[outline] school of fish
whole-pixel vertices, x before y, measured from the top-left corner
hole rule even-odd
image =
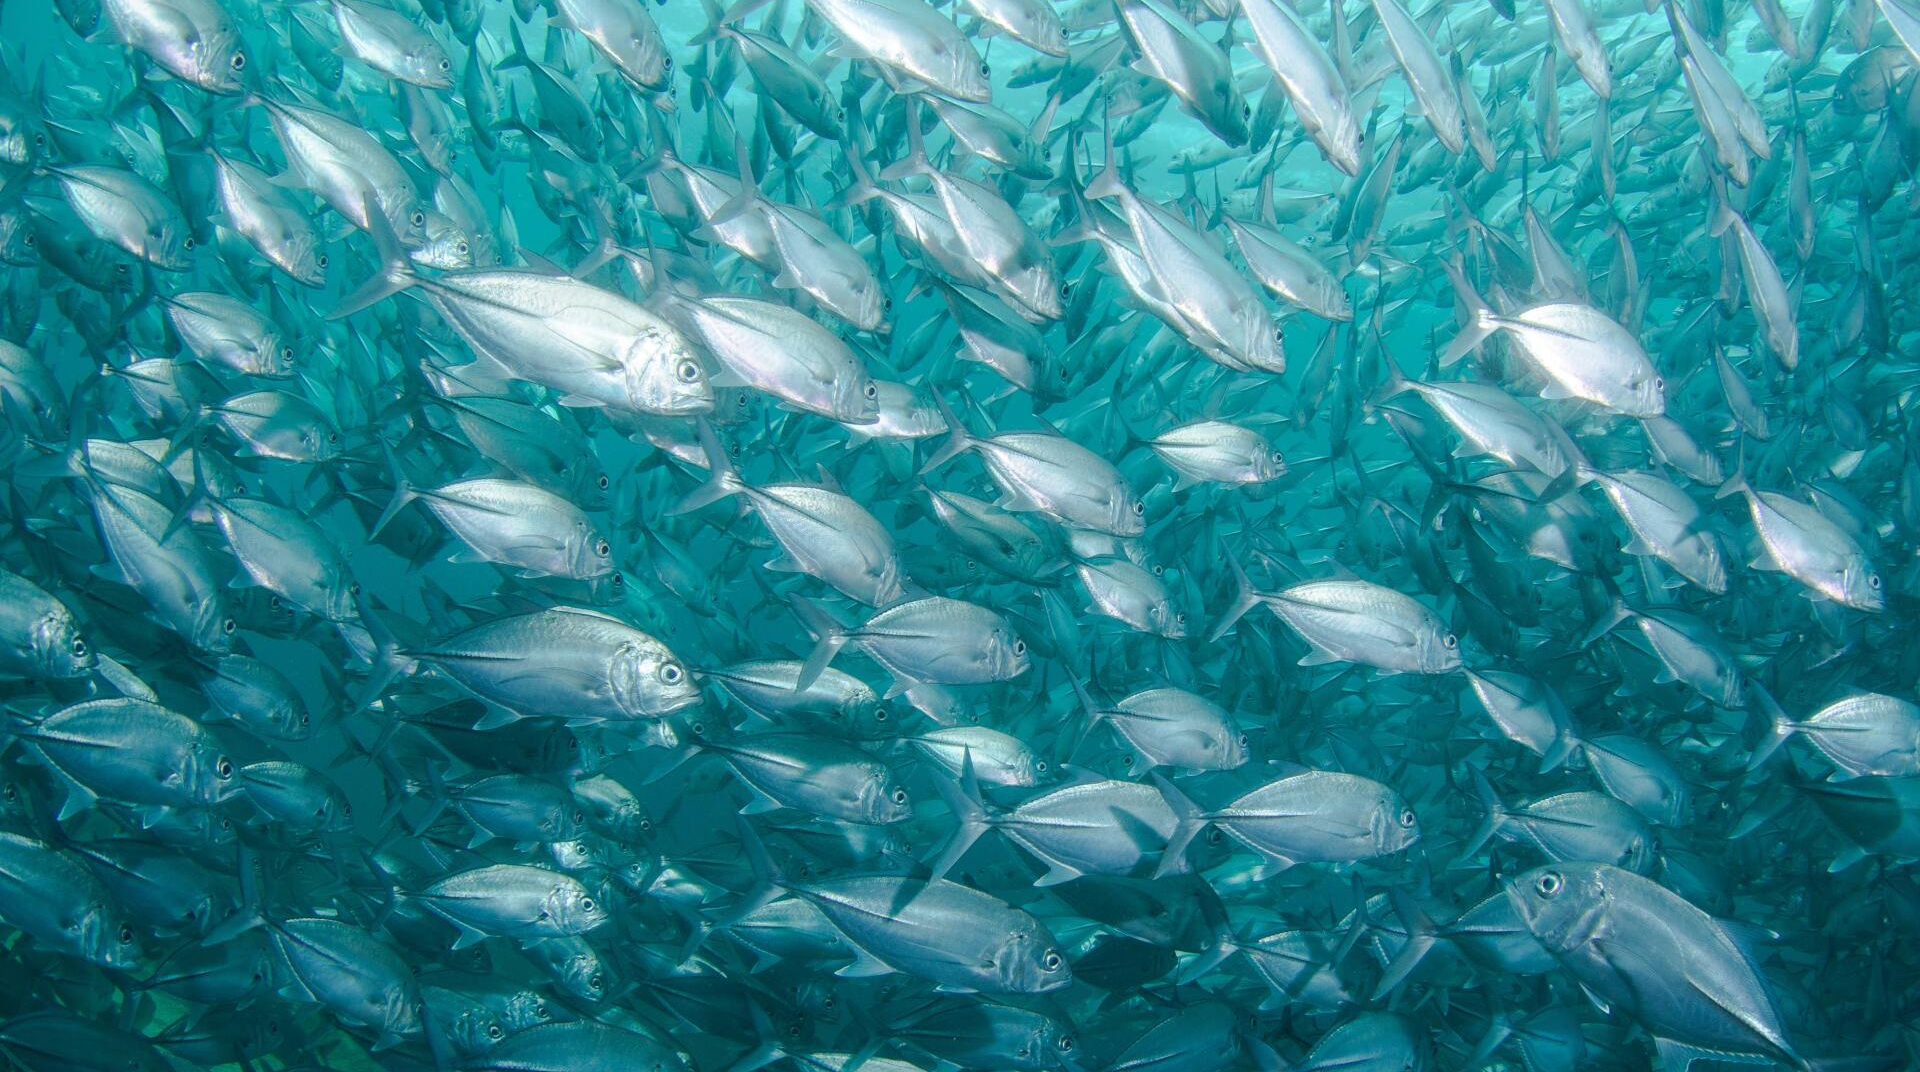
[[[1920,2],[1911,0],[741,0],[7,0],[0,7],[0,461],[0,1071],[1259,1072],[1920,1067],[1920,262]]]

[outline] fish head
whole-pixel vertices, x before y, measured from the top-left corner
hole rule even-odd
[[[1370,832],[1375,851],[1380,855],[1387,855],[1407,849],[1421,841],[1421,831],[1417,814],[1399,794],[1389,790],[1384,793],[1369,822]]]
[[[607,994],[608,976],[605,965],[591,947],[582,945],[571,949],[555,964],[550,966],[563,990],[578,999],[596,1003],[604,1000]]]
[[[990,66],[968,43],[957,49],[947,49],[943,43],[937,49],[947,54],[941,58],[946,68],[943,88],[960,100],[977,103],[990,103],[992,94]]]
[[[1840,577],[1836,597],[1839,602],[1857,609],[1876,612],[1885,609],[1884,581],[1864,555],[1850,555]]]
[[[129,970],[136,965],[141,955],[141,947],[134,927],[112,907],[103,903],[94,902],[81,906],[70,926],[77,947],[84,959],[98,966]]]
[[[229,613],[224,601],[216,595],[202,600],[194,607],[194,617],[186,638],[195,648],[210,654],[223,656],[231,653],[237,623]]]
[[[1148,613],[1153,632],[1162,637],[1173,640],[1185,639],[1188,635],[1187,615],[1183,612],[1176,610],[1168,599],[1160,599],[1153,604]]]
[[[1331,163],[1348,177],[1358,177],[1363,165],[1363,135],[1357,120],[1347,109],[1337,109],[1337,114],[1327,117],[1321,128],[1321,143]]]
[[[994,680],[1010,680],[1024,674],[1030,667],[1030,662],[1027,643],[1002,623],[994,628],[988,639],[986,654]]]
[[[863,821],[877,825],[882,825],[904,821],[912,815],[910,798],[906,789],[898,784],[885,764],[875,762],[870,765],[858,791],[858,804],[860,812],[866,817]]]
[[[1437,627],[1422,630],[1418,644],[1417,656],[1423,673],[1448,673],[1460,669],[1462,665],[1458,638],[1456,634],[1444,631]]]
[[[1286,475],[1288,471],[1286,460],[1282,451],[1270,447],[1262,450],[1256,450],[1249,459],[1248,474],[1251,482],[1262,483],[1274,480]]]
[[[622,712],[634,719],[655,719],[697,704],[702,700],[699,689],[682,663],[667,648],[657,642],[634,642],[624,643],[615,654],[609,669],[609,678],[615,702]]]
[[[1145,528],[1145,506],[1133,489],[1124,482],[1116,483],[1110,498],[1106,532],[1111,535],[1126,538],[1142,536]]]
[[[378,1025],[384,1035],[399,1037],[412,1037],[423,1033],[425,1020],[424,1002],[410,976],[404,980],[392,983],[378,996],[377,1007]]]
[[[96,655],[81,632],[76,618],[62,606],[38,619],[31,628],[30,644],[34,662],[44,677],[53,680],[67,680],[88,676],[96,665]]]
[[[1616,408],[1625,415],[1645,419],[1661,417],[1665,412],[1665,380],[1656,373],[1649,369],[1634,372],[1627,381],[1622,401]]]
[[[1050,992],[1069,986],[1073,981],[1071,968],[1052,936],[1036,922],[1028,921],[1008,933],[993,949],[992,960],[1001,992],[1035,994]]]
[[[239,92],[245,88],[249,59],[239,32],[231,22],[222,17],[212,26],[200,27],[194,35],[179,40],[179,52],[159,57],[163,63],[186,80],[211,92],[226,94]]]
[[[639,412],[671,416],[689,416],[710,413],[715,409],[715,392],[706,371],[685,339],[667,326],[640,329],[621,355],[628,405]]]
[[[404,80],[418,86],[431,89],[446,89],[453,85],[453,64],[447,53],[435,42],[424,37],[418,45],[405,51],[400,58],[400,66],[404,72]]]
[[[1251,746],[1248,734],[1230,723],[1218,741],[1218,761],[1222,769],[1231,770],[1244,765],[1249,759]]]
[[[1604,934],[1604,919],[1610,899],[1606,881],[1607,865],[1573,862],[1561,862],[1535,868],[1505,881],[1506,896],[1531,934],[1547,948],[1557,954],[1572,953]]]
[[[870,425],[878,422],[880,415],[880,388],[856,361],[835,375],[831,387],[833,419],[843,424],[858,425]]]
[[[597,580],[610,587],[604,579],[615,573],[612,556],[613,548],[609,540],[594,529],[590,523],[583,519],[576,522],[568,538],[568,559],[574,575],[582,579]]]
[[[611,919],[607,909],[587,888],[571,878],[556,882],[546,898],[544,907],[553,923],[565,934],[578,934],[589,932],[606,924]]]

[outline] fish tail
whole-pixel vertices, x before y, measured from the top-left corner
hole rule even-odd
[[[694,511],[741,492],[744,486],[727,454],[708,422],[703,419],[697,423],[697,432],[708,461],[710,476],[708,480],[691,492],[667,512],[667,516],[676,516]]]
[[[1184,873],[1187,869],[1185,853],[1193,838],[1208,826],[1211,820],[1198,806],[1161,773],[1154,771],[1149,775],[1165,801],[1177,818],[1176,826],[1168,839],[1154,876],[1158,878],[1168,874]]]
[[[1457,256],[1446,267],[1446,272],[1459,302],[1468,311],[1469,319],[1467,324],[1448,344],[1440,357],[1441,367],[1450,367],[1475,350],[1498,328],[1499,320],[1467,278],[1460,260]]]
[[[942,879],[991,825],[980,795],[970,749],[963,751],[962,773],[958,782],[942,774],[936,774],[934,782],[958,825],[941,854],[932,866],[931,873],[934,880]]]
[[[927,174],[933,172],[934,168],[926,148],[920,126],[921,115],[916,105],[909,99],[905,104],[908,116],[907,131],[909,143],[909,152],[906,158],[882,169],[880,178],[894,180],[917,174]]]
[[[1570,729],[1563,729],[1542,755],[1540,761],[1540,773],[1546,773],[1561,767],[1572,754],[1582,744],[1579,735]]]
[[[802,596],[794,595],[790,600],[790,605],[805,627],[815,637],[816,643],[804,664],[794,686],[796,692],[804,691],[820,676],[851,637],[851,632],[837,622],[816,604]]]
[[[1118,157],[1111,129],[1110,112],[1103,115],[1105,155],[1103,166],[1086,185],[1084,192],[1086,198],[1094,200],[1121,196],[1127,191],[1118,168]]]
[[[420,281],[408,253],[385,214],[372,197],[368,195],[363,204],[363,212],[381,261],[381,270],[342,299],[326,316],[330,320],[342,319],[417,285]]]
[[[1790,737],[1799,732],[1800,725],[1794,722],[1759,682],[1750,680],[1747,684],[1752,701],[1751,705],[1760,709],[1760,713],[1766,717],[1768,725],[1763,738],[1755,747],[1748,761],[1747,770],[1752,772],[1765,765],[1786,741]]]
[[[688,38],[687,43],[689,47],[699,47],[707,45],[728,34],[732,31],[727,13],[723,11],[717,0],[699,0],[702,10],[707,19],[707,26]]]
[[[1215,642],[1237,623],[1237,621],[1261,602],[1262,594],[1255,589],[1237,559],[1228,556],[1228,564],[1233,573],[1236,586],[1235,596],[1228,609],[1209,634],[1208,643]]]
[[[1484,774],[1478,767],[1469,765],[1467,769],[1472,782],[1472,788],[1477,801],[1487,814],[1480,825],[1464,845],[1458,859],[1466,860],[1477,855],[1494,836],[1507,819],[1509,812]]]
[[[1407,933],[1407,940],[1384,970],[1374,992],[1374,1000],[1379,1000],[1390,993],[1410,976],[1438,940],[1440,933],[1438,925],[1418,903],[1400,887],[1388,887],[1387,892],[1394,911]]]
[[[368,539],[374,540],[405,507],[420,497],[419,491],[412,485],[399,461],[390,447],[382,447],[393,482],[394,492],[387,505],[369,532]]]
[[[940,394],[935,391],[933,400],[948,424],[949,436],[920,468],[919,474],[924,475],[938,468],[975,445],[975,441],[967,431],[963,423]]]

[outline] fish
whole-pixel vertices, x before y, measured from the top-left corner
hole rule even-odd
[[[1911,0],[1418,4],[1400,0],[513,0],[62,0],[0,7],[0,945],[0,1064],[12,1069],[320,1068],[1112,1072],[1245,1069],[1904,1068],[1920,841],[1920,698],[1914,687],[1920,452],[1913,439],[1920,12]]]

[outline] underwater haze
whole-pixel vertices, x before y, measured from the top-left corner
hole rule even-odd
[[[1433,1072],[1920,1068],[1920,0],[735,0],[3,0],[0,31],[0,1072]]]

